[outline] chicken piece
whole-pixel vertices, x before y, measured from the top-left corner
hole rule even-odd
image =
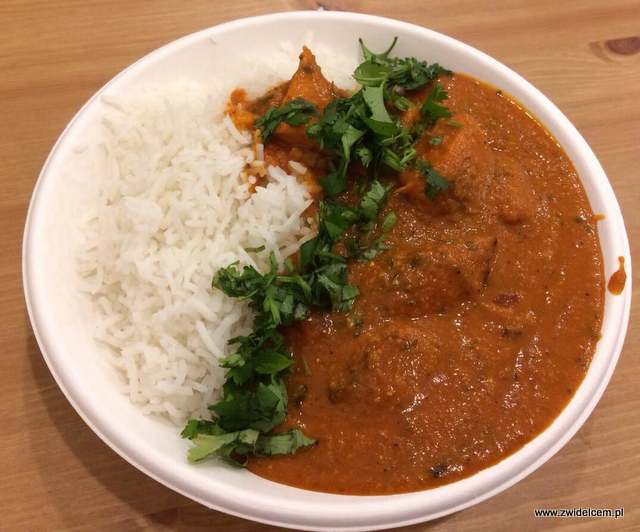
[[[511,225],[525,222],[534,217],[536,210],[536,199],[535,192],[520,165],[510,157],[502,155],[496,157],[494,197],[494,204],[499,218],[504,222]]]
[[[358,263],[353,266],[350,275],[351,280],[360,290],[360,295],[356,304],[363,308],[375,307],[382,317],[404,316],[411,319],[432,314],[443,313],[448,309],[464,301],[470,300],[483,290],[494,257],[497,241],[495,237],[475,237],[465,242],[435,245],[431,248],[417,250],[410,248],[398,250],[393,257],[382,255],[373,263]]]
[[[425,375],[434,371],[437,365],[445,341],[434,328],[416,326],[407,320],[398,319],[369,329],[361,335],[352,339],[343,339],[341,347],[341,357],[331,362],[331,367],[328,373],[327,392],[332,403],[374,404],[378,407],[407,409],[412,407],[425,391],[421,385]]]
[[[399,178],[403,186],[399,191],[409,196],[411,200],[419,202],[432,212],[448,213],[463,208],[470,212],[490,211],[506,224],[516,224],[525,222],[534,216],[536,202],[534,190],[519,164],[509,156],[494,151],[488,146],[483,132],[476,120],[471,115],[456,115],[456,120],[462,124],[460,128],[453,128],[441,122],[420,140],[417,147],[420,156],[429,161],[434,168],[448,180],[451,186],[447,193],[441,194],[433,201],[424,196],[424,178],[414,169],[401,173]],[[439,146],[431,146],[427,140],[436,134],[444,138]]]
[[[297,98],[302,98],[314,104],[320,112],[333,100],[339,96],[338,92],[333,83],[328,81],[323,75],[312,52],[305,45],[299,57],[299,66],[289,83],[282,104]],[[274,137],[281,141],[291,144],[302,145],[309,145],[313,143],[306,135],[305,131],[306,125],[298,126],[291,126],[282,122],[276,129]]]
[[[484,134],[479,124],[471,115],[457,114],[455,118],[461,125],[456,128],[440,121],[434,129],[424,134],[416,146],[419,156],[430,162],[434,169],[449,181],[450,187],[445,194],[441,194],[433,201],[426,198],[424,190],[425,184],[424,177],[415,169],[403,172],[398,177],[403,186],[398,190],[428,208],[448,212],[462,206],[473,212],[481,210],[485,206],[487,195],[491,193],[494,162],[494,154],[486,144]],[[436,147],[429,144],[429,139],[433,136],[442,136],[442,143]]]

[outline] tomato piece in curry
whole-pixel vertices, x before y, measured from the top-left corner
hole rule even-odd
[[[431,488],[474,474],[512,454],[546,428],[563,409],[585,376],[597,343],[603,315],[604,279],[596,222],[577,173],[558,143],[527,111],[501,91],[468,76],[455,73],[437,79],[448,92],[447,104],[455,120],[442,120],[423,133],[416,150],[450,181],[450,188],[431,200],[424,195],[424,180],[414,171],[401,172],[383,213],[394,211],[398,220],[386,239],[390,248],[370,261],[350,263],[349,278],[361,291],[350,313],[318,312],[284,331],[295,361],[288,380],[289,408],[282,430],[297,426],[319,442],[290,456],[249,459],[248,468],[262,477],[301,488],[344,494],[391,494]],[[243,104],[253,116],[300,95],[322,108],[333,98],[345,93],[324,78],[312,55],[306,48],[295,76],[256,101]],[[308,166],[307,184],[316,196],[321,194],[317,181],[326,171],[329,159],[303,135],[304,129],[281,124],[265,149],[266,162],[284,167],[291,158]],[[422,89],[406,96],[419,104],[428,93]],[[414,119],[410,113],[402,117],[406,123]]]

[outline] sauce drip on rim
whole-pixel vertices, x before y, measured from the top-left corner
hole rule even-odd
[[[627,276],[625,271],[624,266],[625,261],[623,256],[618,257],[619,265],[618,270],[613,273],[610,278],[607,287],[610,293],[615,295],[619,295],[623,292],[626,281]]]

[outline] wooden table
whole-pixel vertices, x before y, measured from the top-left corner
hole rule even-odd
[[[456,37],[494,56],[528,78],[566,113],[593,148],[608,173],[624,212],[634,255],[640,252],[640,51],[640,2],[620,0],[558,1],[533,2],[524,0],[500,3],[475,0],[377,0],[373,1],[343,0],[210,0],[136,2],[129,0],[3,0],[0,4],[0,106],[2,110],[0,136],[0,432],[0,530],[90,529],[109,530],[170,529],[265,530],[270,528],[208,510],[156,483],[122,460],[96,437],[69,405],[46,368],[29,325],[22,294],[20,256],[21,238],[29,196],[45,157],[66,123],[91,94],[127,65],[153,49],[180,36],[231,19],[276,11],[319,8],[360,11],[411,21]],[[604,396],[593,415],[570,443],[541,469],[503,494],[461,513],[410,529],[504,530],[564,527],[572,529],[640,529],[640,358],[640,327],[632,322],[639,312],[637,275],[632,321],[621,361]],[[625,507],[625,518],[617,521],[590,519],[545,520],[533,518],[534,507],[573,507]]]

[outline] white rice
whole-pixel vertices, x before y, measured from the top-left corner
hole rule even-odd
[[[296,161],[292,160],[288,161],[289,168],[295,173],[299,175],[303,175],[307,172],[307,168],[302,164]]]
[[[255,160],[248,134],[237,130],[232,121],[222,116],[223,101],[228,93],[196,82],[177,82],[170,86],[149,88],[123,100],[105,99],[103,158],[96,172],[94,200],[83,218],[83,241],[78,252],[78,268],[84,289],[94,303],[98,319],[94,337],[111,351],[113,363],[123,378],[124,392],[147,413],[164,414],[179,425],[189,416],[206,414],[206,406],[218,398],[225,371],[218,366],[219,358],[229,353],[228,339],[250,331],[251,317],[245,303],[229,298],[211,287],[211,278],[218,269],[236,261],[266,270],[271,251],[280,263],[314,233],[308,220],[301,216],[312,201],[304,187],[291,175],[276,166],[267,168],[268,184],[249,195],[244,168]],[[304,167],[291,164],[292,169],[301,174]],[[264,246],[263,252],[245,251]]]

